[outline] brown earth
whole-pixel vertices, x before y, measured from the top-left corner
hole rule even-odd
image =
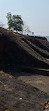
[[[31,85],[39,89],[44,92],[45,92],[49,94],[49,77],[48,76],[38,75],[33,75],[29,76],[20,76],[19,75],[18,80],[22,80],[22,81]]]
[[[44,106],[45,108],[44,104],[47,103],[45,102],[49,100],[49,94],[45,93],[46,92],[41,91],[38,89],[29,84],[26,83],[21,80],[19,80],[15,77],[13,77],[13,76],[8,74],[1,71],[0,72],[0,111],[44,111]]]

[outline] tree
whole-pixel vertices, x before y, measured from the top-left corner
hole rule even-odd
[[[23,31],[23,26],[24,24],[22,19],[20,15],[12,15],[10,12],[6,14],[8,15],[6,16],[8,21],[8,29],[12,30],[15,31],[13,30],[18,31]]]

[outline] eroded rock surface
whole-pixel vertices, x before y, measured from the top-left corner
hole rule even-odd
[[[14,74],[14,72],[21,72],[38,74],[49,75],[49,43],[46,38],[35,37],[31,36],[33,37],[29,36],[26,36],[22,34],[12,32],[12,31],[7,30],[0,27],[0,69],[4,71],[4,72],[8,72],[8,71]]]

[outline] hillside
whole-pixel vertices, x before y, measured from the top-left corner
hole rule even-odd
[[[42,71],[42,74],[48,75],[49,71],[49,43],[46,38],[39,37],[35,37],[27,36],[17,33],[12,33],[14,32],[1,28],[0,29],[0,69],[4,71],[8,71],[12,73],[12,69],[14,73],[15,72],[20,72],[35,73],[41,73]]]
[[[0,27],[0,111],[44,111],[45,107],[45,104],[48,104],[49,98],[49,87],[48,89],[49,83],[49,52],[49,43],[46,38],[30,36],[28,35],[24,35],[17,33],[15,33],[6,29]],[[48,106],[48,111],[49,109],[49,104]]]

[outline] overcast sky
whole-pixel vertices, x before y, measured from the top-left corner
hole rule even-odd
[[[12,12],[10,13],[15,14],[17,15],[17,14],[22,16],[22,18],[24,21],[29,27],[32,32],[34,32],[35,35],[38,35],[49,36],[49,0],[0,0],[0,22],[3,22],[5,25],[6,27],[7,25],[6,26],[7,22],[6,16],[8,12]]]

